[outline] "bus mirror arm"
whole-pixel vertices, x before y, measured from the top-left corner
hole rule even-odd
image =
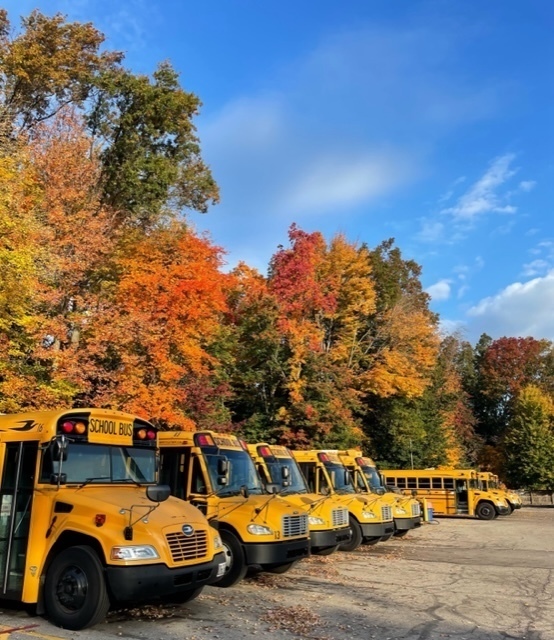
[[[57,485],[59,490],[59,488],[60,484],[66,484],[67,482],[67,475],[64,473],[58,473],[54,474],[51,474],[50,479],[50,484],[53,485]]]

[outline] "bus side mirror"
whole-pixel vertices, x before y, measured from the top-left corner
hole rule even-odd
[[[67,440],[63,435],[61,438],[57,438],[52,441],[51,446],[51,452],[52,460],[56,462],[65,461],[67,460]]]
[[[218,475],[222,476],[227,474],[229,469],[229,463],[227,458],[223,456],[222,456],[218,458],[218,459],[217,469]]]
[[[281,467],[282,483],[283,487],[287,487],[290,486],[289,477],[290,479],[290,469],[286,466]]]
[[[167,500],[171,494],[171,488],[167,485],[150,485],[146,487],[146,494],[147,498],[153,502],[163,502]]]
[[[279,493],[280,489],[279,485],[275,483],[268,483],[265,488],[267,492],[271,494],[275,494]]]
[[[228,459],[224,456],[219,456],[217,463],[217,476],[218,474],[217,481],[218,485],[226,485],[228,481],[229,463]]]

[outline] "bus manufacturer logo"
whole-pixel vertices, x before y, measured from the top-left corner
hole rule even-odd
[[[194,533],[194,527],[193,529],[192,525],[186,524],[184,526],[183,524],[182,530],[183,534],[187,537],[191,537]]]

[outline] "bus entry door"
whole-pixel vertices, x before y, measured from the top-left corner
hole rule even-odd
[[[6,443],[4,453],[2,479],[0,490],[0,597],[20,599],[23,587],[23,579],[29,536],[35,472],[38,450],[38,442]]]

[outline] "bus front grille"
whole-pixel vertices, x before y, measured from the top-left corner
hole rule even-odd
[[[301,515],[287,515],[283,516],[282,523],[283,537],[287,538],[305,535],[306,536],[308,532],[308,517],[305,513]]]
[[[388,521],[392,520],[392,510],[390,506],[382,506],[381,512],[383,521]]]
[[[348,509],[341,507],[340,508],[336,508],[332,510],[332,523],[333,527],[347,526],[349,522],[349,518]]]
[[[420,511],[420,507],[419,503],[415,504],[412,504],[411,506],[412,512],[412,516],[415,517],[420,516],[421,512]]]
[[[208,553],[208,536],[207,531],[200,530],[195,532],[192,536],[186,536],[180,532],[170,533],[166,534],[166,539],[168,543],[173,562],[178,563],[189,561],[206,557]]]

